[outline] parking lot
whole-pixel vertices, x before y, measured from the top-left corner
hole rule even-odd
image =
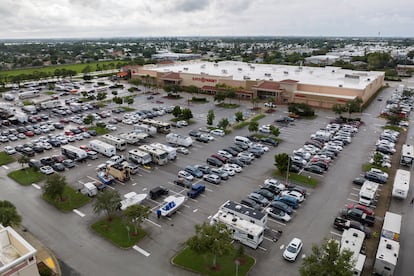
[[[24,193],[27,198],[24,202],[16,200],[16,204],[24,216],[24,225],[54,250],[61,259],[81,273],[87,275],[101,274],[115,274],[121,266],[126,275],[133,275],[138,267],[155,275],[170,271],[171,275],[186,275],[184,271],[170,267],[169,260],[181,247],[184,241],[194,233],[194,225],[207,221],[216,213],[219,206],[228,200],[239,201],[263,185],[264,180],[271,177],[274,170],[274,155],[283,152],[289,153],[303,146],[312,133],[325,126],[335,115],[330,111],[318,110],[316,120],[297,120],[293,124],[277,125],[280,129],[280,138],[284,140],[277,148],[270,147],[269,151],[234,176],[218,185],[199,180],[193,183],[203,183],[206,187],[205,192],[195,199],[188,199],[176,213],[170,217],[158,219],[154,211],[162,205],[163,197],[155,200],[146,199],[143,204],[150,206],[153,212],[143,226],[149,234],[134,250],[120,251],[90,232],[88,226],[98,218],[93,212],[91,203],[70,214],[61,215],[39,199],[40,192],[36,186],[8,188],[4,193],[5,197],[16,198],[16,191]],[[338,211],[348,203],[357,200],[358,188],[350,183],[360,173],[362,164],[367,163],[367,154],[372,148],[384,122],[377,117],[376,108],[382,103],[374,102],[362,115],[365,124],[351,142],[335,160],[327,172],[321,175],[310,174],[321,181],[316,189],[308,189],[308,197],[293,214],[292,221],[286,223],[270,218],[263,242],[257,250],[247,250],[258,260],[252,271],[253,275],[265,274],[277,268],[280,275],[297,275],[301,260],[294,263],[288,263],[283,260],[282,253],[288,242],[294,237],[300,237],[304,243],[301,258],[309,254],[313,243],[318,243],[325,237],[336,237],[340,234],[331,228],[332,222]],[[108,188],[117,190],[122,196],[130,192],[145,193],[160,185],[170,190],[170,195],[186,195],[188,190],[173,183],[179,171],[188,165],[204,164],[207,157],[225,147],[232,145],[234,136],[239,135],[249,135],[247,127],[222,137],[216,135],[214,141],[207,143],[195,141],[188,155],[178,154],[178,159],[163,166],[155,165],[150,169],[141,168],[128,182],[124,183],[118,181]],[[187,105],[186,98],[177,101],[159,98],[148,100],[146,95],[135,96],[135,105],[138,109],[149,109],[161,105],[156,100],[163,101],[165,106],[177,105],[192,108],[195,124],[181,128],[173,128],[171,132],[188,135],[190,130],[205,126],[206,114],[210,108],[216,112],[216,122],[223,117],[231,118],[237,110],[217,108],[212,102],[200,105]],[[96,180],[96,167],[108,159],[101,156],[96,160],[89,160],[63,172],[69,184],[79,189],[83,183]],[[286,107],[281,106],[277,111],[260,120],[260,124],[271,124],[276,119],[286,115]],[[131,125],[118,123],[112,134],[129,132]],[[99,268],[92,267],[87,257],[90,253],[103,261]],[[34,155],[36,159],[61,153],[57,147],[43,153]],[[152,138],[147,141],[165,143],[165,135],[157,135]],[[244,111],[252,107],[250,102],[242,102],[239,110]],[[2,168],[4,172],[20,168],[18,163]],[[76,146],[87,145],[87,139],[71,142]],[[60,120],[62,116],[49,112],[50,120]],[[167,114],[156,119],[168,122],[173,117]],[[3,143],[12,146],[23,143],[25,139],[18,141]],[[276,241],[273,237],[282,230],[282,236]],[[111,103],[105,110],[115,109],[116,105]],[[76,127],[75,123],[70,123],[65,129]],[[128,146],[124,154],[135,146]],[[61,242],[63,236],[68,240]],[[101,248],[98,253],[94,248]]]

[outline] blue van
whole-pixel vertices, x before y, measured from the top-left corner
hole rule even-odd
[[[295,209],[297,209],[299,206],[298,200],[295,198],[290,196],[284,195],[286,196],[277,196],[275,199],[275,201],[280,201]]]

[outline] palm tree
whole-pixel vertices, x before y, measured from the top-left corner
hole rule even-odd
[[[141,223],[148,217],[150,213],[150,209],[148,206],[138,205],[132,205],[127,208],[123,213],[126,218],[126,220],[134,225],[135,230],[134,234],[136,235],[138,233],[138,229]]]
[[[105,189],[102,193],[98,193],[97,197],[93,207],[95,213],[98,213],[105,212],[107,215],[108,220],[111,220],[112,216],[112,214],[118,210],[120,205],[121,197],[118,191],[114,190]]]
[[[2,201],[0,201],[0,224],[1,224],[6,227],[9,226],[18,226],[21,224],[22,218],[18,213],[16,207],[10,202],[6,200]]]

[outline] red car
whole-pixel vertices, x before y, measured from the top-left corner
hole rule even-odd
[[[74,136],[74,133],[70,131],[66,131],[63,133],[67,136]]]
[[[89,129],[85,126],[80,126],[77,128],[83,132],[87,132],[88,130]]]
[[[362,211],[366,214],[372,216],[374,215],[374,211],[371,209],[363,205],[359,204],[353,204],[351,203],[347,205],[348,210],[349,209],[354,209],[352,208],[358,209]]]
[[[84,145],[80,145],[82,146],[79,146],[79,148],[87,152],[91,150],[87,147],[89,146]]]
[[[33,137],[35,135],[33,131],[26,131],[24,134],[28,137]]]
[[[58,122],[65,124],[68,124],[70,121],[67,119],[62,119]]]

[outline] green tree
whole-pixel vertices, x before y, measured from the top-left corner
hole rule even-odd
[[[6,227],[9,226],[18,226],[21,224],[22,218],[17,211],[16,207],[10,202],[6,200],[2,201],[0,201],[0,224],[1,224]]]
[[[117,96],[118,95],[118,91],[115,90],[111,92],[113,96]]]
[[[301,276],[327,275],[344,276],[353,276],[353,264],[352,257],[353,253],[348,249],[341,251],[338,242],[334,240],[325,240],[320,246],[314,245],[312,247],[312,254],[304,258],[300,268],[300,272]]]
[[[92,114],[88,114],[83,120],[83,123],[88,125],[92,124],[95,119],[95,118]]]
[[[251,100],[253,107],[253,108],[257,108],[258,107],[258,103],[260,102],[259,98],[255,97],[252,97]]]
[[[259,123],[256,121],[251,121],[249,124],[248,128],[249,132],[257,132],[259,128]]]
[[[179,107],[178,105],[174,107],[172,111],[172,115],[176,118],[178,118],[182,115],[182,111],[180,105]]]
[[[218,125],[217,126],[222,129],[224,130],[228,127],[229,123],[229,122],[227,118],[222,118],[218,123]]]
[[[334,104],[332,107],[332,111],[336,113],[334,114],[340,115],[345,111],[344,109],[344,105],[340,104]]]
[[[109,221],[112,217],[113,213],[115,213],[119,208],[121,197],[118,191],[114,190],[106,189],[101,193],[98,193],[98,194],[95,201],[93,205],[93,208],[94,212],[98,214],[102,212],[105,212]]]
[[[47,178],[46,183],[43,187],[43,195],[53,200],[54,200],[58,197],[62,202],[65,187],[67,184],[65,177],[59,174],[56,173],[51,175]]]
[[[107,95],[105,92],[100,92],[98,93],[97,94],[97,99],[98,101],[102,101],[102,100],[106,99]]]
[[[125,101],[128,105],[132,105],[134,102],[134,98],[132,97],[125,97]]]
[[[244,114],[240,111],[239,111],[235,113],[235,120],[238,122],[240,122],[244,120],[243,115]]]
[[[217,101],[219,103],[223,102],[225,100],[226,96],[226,94],[222,92],[217,92],[214,96],[214,101]]]
[[[234,249],[232,242],[231,230],[227,229],[227,227],[223,224],[218,224],[210,225],[205,222],[201,225],[195,225],[196,235],[187,240],[186,244],[191,250],[200,255],[211,254],[213,255],[213,267],[217,267],[217,257],[223,256],[231,253]]]
[[[214,119],[215,119],[215,115],[214,110],[209,110],[207,116],[207,125],[211,125],[209,126],[213,125]]]
[[[186,108],[182,110],[181,118],[184,120],[189,120],[194,117],[193,116],[191,109],[187,108]]]
[[[134,226],[134,234],[138,234],[138,227],[139,229],[141,223],[149,216],[150,212],[151,212],[149,207],[147,206],[141,205],[137,204],[139,205],[134,205],[127,207],[127,208],[123,213],[123,214],[128,222],[132,223]]]
[[[273,136],[278,137],[280,135],[280,131],[279,128],[278,128],[273,125],[270,126],[270,131]]]
[[[382,167],[383,159],[383,155],[378,152],[375,152],[373,156],[373,165],[378,167]]]
[[[123,103],[123,98],[119,97],[113,97],[112,101],[117,104],[120,105]]]
[[[18,158],[17,162],[18,160],[18,162],[22,167],[23,169],[24,167],[24,166],[28,164],[30,160],[26,155],[22,155]]]
[[[282,153],[274,156],[275,165],[278,169],[281,174],[287,172],[287,171],[289,164],[289,158],[290,158],[288,154],[286,153]]]
[[[402,118],[398,115],[396,114],[392,114],[388,116],[387,115],[387,120],[389,124],[394,125],[398,125],[400,123],[401,119]]]

